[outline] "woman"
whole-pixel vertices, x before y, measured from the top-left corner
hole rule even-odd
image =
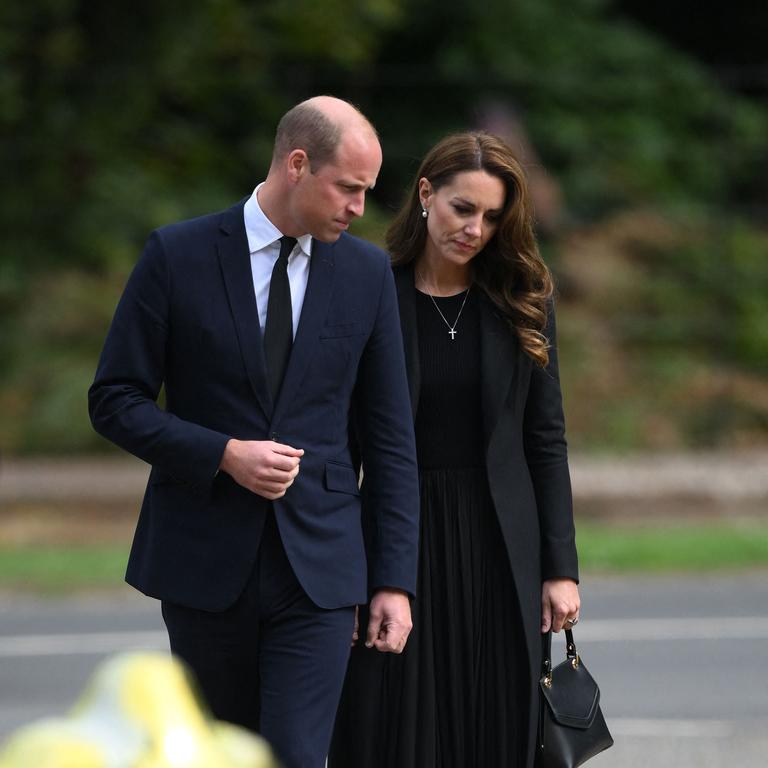
[[[533,765],[542,632],[578,621],[577,561],[552,308],[552,278],[537,249],[524,171],[502,140],[481,132],[448,136],[426,155],[409,198],[387,233],[397,284],[417,442],[421,491],[421,537],[418,595],[413,607],[414,628],[402,655],[382,654],[360,645],[353,648],[328,768],[504,768]]]

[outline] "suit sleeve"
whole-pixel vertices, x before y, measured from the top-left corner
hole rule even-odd
[[[360,362],[354,398],[354,416],[355,432],[363,468],[363,501],[369,565],[369,592],[382,588],[397,588],[415,595],[418,562],[419,502],[415,441],[394,281],[388,262],[384,262],[378,309],[373,329]]]
[[[117,308],[99,361],[94,381],[89,390],[89,412],[92,423],[97,432],[124,449],[188,485],[201,489],[210,484],[218,468],[228,436],[179,418],[157,406],[157,399],[165,376],[166,350],[170,334],[170,309],[173,288],[170,271],[160,234],[156,232],[150,237],[140,260],[132,272]]]
[[[542,580],[557,578],[570,578],[578,581],[578,566],[573,518],[572,494],[565,436],[565,427],[559,378],[554,307],[550,303],[547,326],[544,332],[550,343],[549,364],[544,368],[534,364],[524,416],[524,443],[526,457],[535,492],[540,528]]]

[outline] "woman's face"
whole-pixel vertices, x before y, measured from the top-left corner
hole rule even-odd
[[[506,191],[503,181],[483,170],[459,172],[446,184],[435,190],[425,177],[419,180],[419,193],[422,205],[428,212],[426,223],[428,234],[426,248],[428,257],[436,257],[448,260],[457,266],[467,265],[482,249],[496,232],[504,208]]]

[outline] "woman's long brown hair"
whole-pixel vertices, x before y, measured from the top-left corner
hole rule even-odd
[[[433,147],[424,158],[408,197],[386,232],[386,243],[394,265],[403,265],[411,262],[422,254],[426,244],[427,232],[418,191],[418,180],[423,177],[429,180],[434,191],[451,181],[456,174],[469,171],[483,170],[504,182],[506,192],[505,206],[496,232],[483,250],[471,261],[474,279],[511,324],[525,353],[542,367],[547,366],[549,343],[543,332],[547,322],[547,304],[553,293],[553,281],[550,271],[540,256],[533,229],[533,214],[524,171],[510,148],[499,137],[483,132],[468,132],[450,135]]]

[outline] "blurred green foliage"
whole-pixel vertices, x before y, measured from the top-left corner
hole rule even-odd
[[[754,288],[767,288],[765,260],[768,255],[768,235],[737,221],[696,222],[687,221],[676,248],[653,247],[653,243],[638,243],[633,261],[640,274],[632,300],[625,306],[619,330],[628,343],[644,351],[667,351],[671,354],[681,347],[703,358],[768,374],[768,326],[766,314],[767,295],[757,293]]]
[[[386,164],[359,233],[378,240],[423,152],[445,132],[483,123],[498,105],[521,122],[537,154],[525,156],[532,172],[543,169],[562,186],[565,210],[546,247],[562,283],[564,372],[572,437],[577,446],[707,445],[764,439],[768,433],[765,230],[752,214],[768,187],[758,170],[768,157],[767,110],[724,89],[698,64],[625,19],[609,0],[489,0],[484,4],[430,0],[300,0],[179,2],[54,0],[0,4],[0,225],[3,231],[0,278],[0,450],[18,453],[103,449],[87,422],[85,394],[114,304],[149,231],[159,224],[221,208],[248,194],[268,166],[275,123],[288,106],[314,93],[330,92],[353,100],[374,120],[382,136]],[[650,211],[659,226],[618,237],[627,211]]]
[[[665,448],[694,447],[743,447],[764,442],[768,431],[768,294],[768,234],[736,216],[722,213],[677,215],[672,211],[632,209],[584,228],[562,244],[560,271],[563,295],[560,323],[567,399],[571,401],[571,429],[586,445],[625,450],[639,446]]]

